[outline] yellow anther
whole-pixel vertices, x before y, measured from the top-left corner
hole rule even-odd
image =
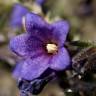
[[[47,44],[46,48],[48,53],[54,53],[52,54],[57,53],[58,49],[57,45],[55,44]]]

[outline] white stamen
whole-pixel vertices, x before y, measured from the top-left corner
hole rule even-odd
[[[46,48],[49,54],[50,53],[56,53],[58,49],[57,45],[55,44],[47,44]]]

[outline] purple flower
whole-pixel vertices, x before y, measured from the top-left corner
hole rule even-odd
[[[35,1],[38,5],[42,5],[45,1],[46,0],[37,0]]]
[[[11,16],[10,22],[10,26],[16,28],[14,27],[21,28],[22,26],[22,17],[26,15],[29,11],[27,8],[22,5],[18,3],[17,3],[15,4],[14,4]]]
[[[26,33],[20,35],[14,38],[10,41],[10,46],[13,52],[14,52],[18,55],[22,57],[23,59],[17,66],[13,74],[15,78],[23,78],[28,80],[32,80],[40,76],[46,69],[50,68],[57,71],[66,69],[66,68],[70,63],[70,58],[68,52],[64,47],[64,43],[66,39],[69,29],[69,25],[67,21],[59,21],[52,24],[49,24],[44,21],[41,17],[37,15],[32,13],[28,13],[25,17],[25,25]]]

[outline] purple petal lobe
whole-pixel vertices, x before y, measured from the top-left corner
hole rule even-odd
[[[15,70],[14,68],[13,74],[12,74],[14,78],[19,79],[17,78],[21,78],[21,73],[22,67],[24,62],[22,61],[17,64],[16,65]]]
[[[23,62],[21,63],[23,63],[21,67],[20,64],[17,68],[16,70],[15,68],[14,74],[13,74],[15,78],[18,77],[16,78],[20,77],[23,78],[27,80],[32,80],[39,77],[49,66],[48,61],[49,63],[49,58],[43,55],[39,56],[38,57],[33,59],[31,58],[28,59]]]
[[[25,18],[25,24],[27,32],[34,36],[38,37],[39,38],[44,42],[45,42],[51,39],[52,32],[50,31],[52,31],[50,25],[46,23],[43,19],[43,17],[42,19],[39,15],[32,13],[28,13]]]
[[[52,59],[50,63],[52,65],[49,67],[55,70],[64,70],[70,63],[70,58],[68,53],[66,49],[64,48],[60,48],[62,49],[59,49],[58,53],[52,57]]]
[[[10,25],[12,27],[22,27],[22,17],[26,15],[29,11],[27,8],[20,4],[16,4],[18,3],[14,4],[11,16]]]
[[[18,55],[23,56],[33,56],[37,54],[37,55],[43,52],[43,50],[42,46],[43,46],[41,41],[37,38],[33,37],[26,33],[27,34],[24,34],[17,36],[10,41],[10,46],[13,52],[14,52]]]
[[[67,21],[62,21],[64,20],[56,22],[53,24],[52,23],[53,30],[52,34],[53,32],[53,40],[58,43],[59,46],[62,46],[64,43],[66,39],[69,29],[69,25]]]

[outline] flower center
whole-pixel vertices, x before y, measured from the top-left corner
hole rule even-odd
[[[57,45],[55,44],[47,44],[46,47],[48,53],[54,53],[52,54],[57,53],[58,49]]]

